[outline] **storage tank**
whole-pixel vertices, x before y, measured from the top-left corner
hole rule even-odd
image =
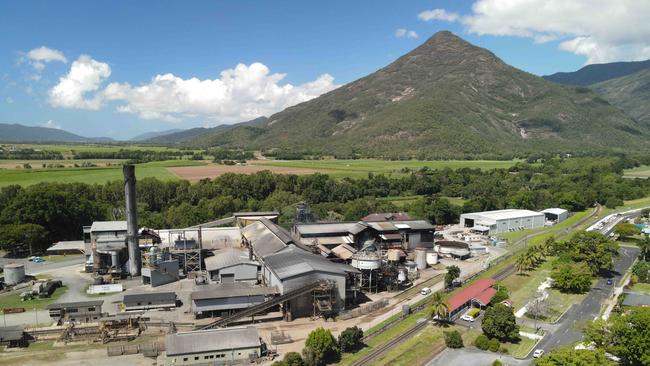
[[[418,270],[423,270],[427,268],[427,250],[423,248],[417,248],[415,251],[415,262]]]
[[[407,261],[405,264],[406,269],[407,267],[408,272],[416,272],[417,270],[417,266],[415,262],[411,261]]]
[[[8,264],[4,266],[4,273],[5,283],[8,285],[15,285],[21,283],[25,281],[25,269],[24,264],[12,263],[13,264]]]
[[[400,251],[396,249],[389,249],[387,253],[387,258],[389,261],[398,262],[400,259]]]
[[[426,253],[426,261],[429,266],[432,266],[438,264],[438,255],[436,252],[430,251]]]
[[[356,252],[351,258],[351,266],[361,270],[370,270],[379,269],[381,266],[381,258],[374,252]]]
[[[401,283],[406,282],[407,280],[407,268],[405,267],[399,267],[398,272],[398,282]]]

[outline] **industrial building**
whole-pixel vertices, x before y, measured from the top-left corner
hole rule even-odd
[[[58,321],[87,322],[91,322],[96,321],[102,317],[102,306],[104,302],[103,300],[97,300],[93,301],[75,302],[49,304],[46,308],[49,312],[50,317]]]
[[[250,363],[265,354],[265,346],[260,338],[256,328],[252,326],[246,327],[236,327],[221,329],[213,329],[171,334],[166,337],[166,355],[164,364],[167,366],[178,365],[234,364],[239,363]]]
[[[549,208],[541,211],[545,216],[546,220],[553,223],[559,223],[565,220],[569,217],[569,213],[568,210],[560,208]]]
[[[247,282],[256,283],[259,281],[260,264],[258,262],[251,259],[249,251],[239,248],[227,248],[214,252],[213,256],[205,258],[205,268],[208,273],[209,278],[212,282],[221,283]]]
[[[292,232],[292,236],[305,245],[310,245],[314,246],[321,245],[331,248],[343,244],[347,244],[356,247],[361,246],[363,242],[370,238],[368,231],[368,227],[359,222],[343,222],[339,223],[321,223],[299,224],[294,225]]]
[[[545,223],[545,214],[538,212],[527,210],[511,209],[500,210],[460,214],[460,225],[478,231],[491,235],[519,230],[537,228],[543,227]]]
[[[28,345],[27,335],[24,331],[24,328],[21,326],[12,326],[8,327],[0,327],[0,344],[5,344],[8,348],[15,347],[23,347]]]
[[[408,221],[413,219],[406,213],[402,212],[396,213],[374,213],[364,217],[359,221],[368,222],[374,222],[395,221]]]
[[[223,316],[231,314],[236,311],[248,308],[252,306],[261,304],[280,293],[276,288],[265,286],[256,286],[246,283],[223,283],[225,284],[210,285],[202,286],[200,290],[191,293],[190,298],[192,311],[197,318],[215,316]]]
[[[177,297],[174,292],[150,292],[148,293],[130,294],[124,295],[122,303],[125,311],[136,311],[158,309],[172,309],[176,307]]]

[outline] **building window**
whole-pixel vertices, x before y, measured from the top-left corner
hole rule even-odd
[[[199,356],[195,356],[194,359],[195,360],[199,360]]]
[[[186,358],[185,356],[183,359],[184,362],[187,362],[188,360],[187,356]]]
[[[89,307],[88,310],[90,312],[94,312],[95,311],[95,307]]]

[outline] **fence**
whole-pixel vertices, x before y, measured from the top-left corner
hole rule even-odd
[[[342,320],[346,320],[368,314],[376,310],[384,307],[388,305],[388,299],[383,299],[366,304],[354,309],[340,313],[338,318]]]
[[[124,345],[112,346],[107,347],[107,356],[114,356],[129,355],[141,353],[146,356],[152,357],[153,356],[157,356],[160,352],[165,350],[165,346],[164,343],[155,342],[150,344]]]

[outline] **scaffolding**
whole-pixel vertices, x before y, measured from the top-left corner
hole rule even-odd
[[[186,230],[182,229],[176,230],[170,230],[168,233],[170,246],[169,251],[171,258],[177,260],[181,269],[186,276],[192,274],[194,275],[201,272],[202,254],[202,249],[201,228],[198,228],[198,240],[192,239],[188,239],[186,235]]]

